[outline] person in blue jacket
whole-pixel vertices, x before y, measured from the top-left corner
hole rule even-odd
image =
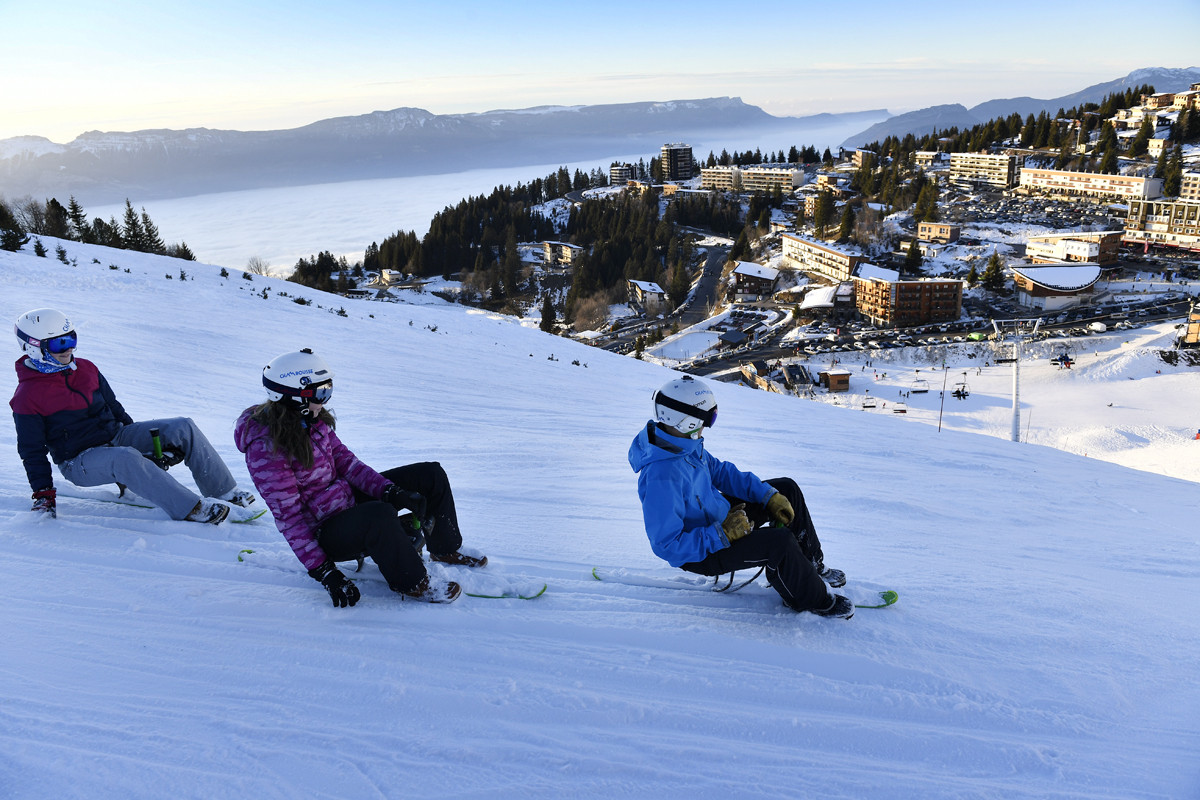
[[[24,353],[15,364],[19,382],[11,402],[17,436],[17,447],[33,492],[33,510],[56,516],[56,492],[48,454],[66,479],[81,487],[115,483],[132,489],[137,495],[164,509],[173,519],[217,524],[226,518],[231,507],[212,498],[245,507],[254,501],[254,494],[237,488],[235,479],[212,446],[191,419],[183,417],[135,422],[117,400],[108,382],[92,362],[74,357],[78,337],[68,318],[58,310],[46,308],[25,312],[13,327]],[[204,497],[179,483],[165,469],[181,460],[187,465]],[[152,431],[157,431],[164,456],[155,461],[154,442]]]
[[[843,572],[825,567],[823,552],[802,494],[796,482],[788,477],[765,481],[709,454],[704,448],[703,430],[714,425],[718,408],[714,394],[705,383],[688,375],[666,383],[653,396],[655,416],[633,440],[627,457],[638,478],[638,489],[647,535],[654,553],[675,567],[706,576],[715,576],[741,569],[764,567],[767,578],[789,608],[832,617],[851,618],[855,607],[848,599],[827,589],[846,584]]]

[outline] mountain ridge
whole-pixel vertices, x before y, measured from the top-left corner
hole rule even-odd
[[[877,119],[885,110],[777,118],[733,96],[704,99],[580,106],[551,106],[444,116],[408,107],[326,119],[295,128],[267,131],[234,131],[205,128],[155,129],[127,132],[88,131],[65,145],[30,136],[0,140],[0,182],[11,196],[75,196],[83,203],[116,202],[133,195],[141,200],[225,191],[452,172],[503,165],[566,162],[640,151],[656,152],[663,142],[753,130],[818,126],[840,120]]]
[[[1182,91],[1193,83],[1200,82],[1200,66],[1177,69],[1154,67],[1137,69],[1120,78],[1092,85],[1073,93],[1052,99],[1040,99],[1025,97],[989,100],[968,108],[958,103],[928,107],[897,115],[874,125],[846,139],[841,146],[853,149],[891,136],[902,137],[910,133],[919,136],[952,127],[967,128],[1016,113],[1024,118],[1030,114],[1052,113],[1088,102],[1099,102],[1107,95],[1145,84],[1152,84],[1157,91]]]

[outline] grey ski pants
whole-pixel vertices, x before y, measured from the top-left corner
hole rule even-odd
[[[58,465],[63,476],[76,485],[86,487],[115,483],[123,484],[139,496],[165,510],[172,519],[184,519],[202,498],[184,486],[142,454],[153,451],[150,429],[159,429],[162,446],[183,452],[185,464],[191,472],[197,486],[204,496],[217,497],[236,488],[236,481],[209,441],[190,418],[179,417],[139,422],[124,426],[109,445],[91,448]]]

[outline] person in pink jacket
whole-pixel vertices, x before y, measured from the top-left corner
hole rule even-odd
[[[438,462],[417,463],[379,473],[358,459],[335,434],[335,418],[325,407],[332,394],[333,374],[326,363],[309,349],[279,356],[264,368],[261,378],[270,398],[266,403],[246,409],[236,422],[234,437],[257,489],[271,511],[279,529],[311,577],[324,585],[336,607],[354,606],[360,591],[336,566],[336,562],[370,556],[392,590],[406,596],[437,603],[452,602],[462,590],[457,583],[432,584],[420,554],[421,535],[433,561],[470,567],[484,567],[488,559],[460,552],[462,542],[449,480]],[[420,534],[408,526],[412,519],[421,520]],[[402,509],[413,513],[398,517]]]

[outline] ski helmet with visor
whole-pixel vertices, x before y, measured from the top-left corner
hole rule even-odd
[[[692,438],[699,436],[704,428],[714,426],[717,415],[717,405],[715,396],[707,384],[686,374],[667,383],[654,393],[653,398],[656,422],[674,429]]]
[[[306,407],[309,402],[323,404],[331,399],[333,387],[333,373],[326,363],[309,348],[278,356],[263,369],[262,382],[271,401],[287,401]]]
[[[52,356],[74,349],[77,345],[77,335],[70,321],[62,312],[49,308],[43,308],[26,312],[14,323],[14,332],[20,343],[23,351],[37,368],[46,367],[55,371],[68,368]]]

